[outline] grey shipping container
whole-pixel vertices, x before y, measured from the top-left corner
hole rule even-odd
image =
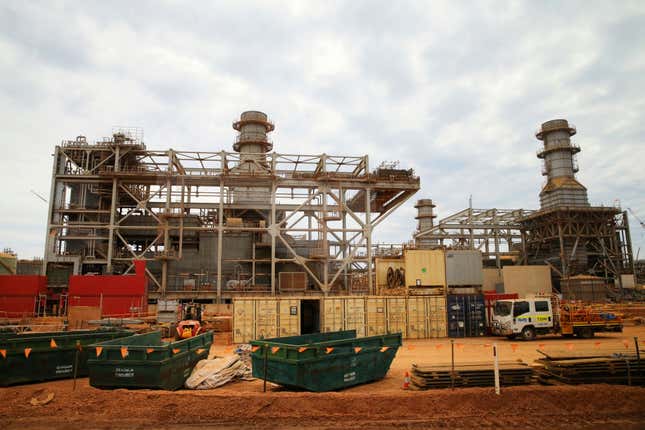
[[[483,274],[482,255],[480,251],[474,250],[451,250],[446,252],[446,282],[448,286],[475,286],[484,284]]]

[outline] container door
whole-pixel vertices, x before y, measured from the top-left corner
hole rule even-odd
[[[411,339],[421,339],[427,337],[426,320],[426,301],[424,297],[409,297],[407,301],[408,307],[408,316],[407,337]]]
[[[458,337],[464,337],[466,328],[465,313],[464,307],[465,305],[463,296],[449,295],[448,298],[448,310],[447,314],[448,318],[448,333],[449,337],[457,338]]]
[[[330,332],[343,330],[344,299],[340,298],[326,298],[322,300],[323,302],[323,323],[322,332]]]
[[[345,301],[345,323],[344,330],[356,330],[356,337],[365,337],[365,298],[347,298]]]
[[[275,299],[256,299],[256,339],[262,339],[273,338],[278,335],[278,301]]]
[[[468,298],[467,330],[467,336],[475,337],[484,336],[485,334],[485,311],[483,299],[483,296],[477,295],[468,296]]]
[[[292,336],[300,335],[300,320],[301,316],[300,301],[299,299],[282,299],[278,301],[279,307],[279,318],[278,322],[279,328],[279,337]]]
[[[407,314],[406,298],[387,298],[387,325],[388,333],[394,333],[401,332],[403,337],[407,338],[407,329],[406,312]]]
[[[245,343],[255,339],[255,302],[252,300],[242,300],[236,299],[233,303],[233,343]]]
[[[367,336],[373,336],[387,333],[386,308],[386,300],[382,297],[369,297],[366,299],[367,317]]]
[[[446,325],[446,298],[442,296],[435,297],[426,297],[426,304],[428,316],[428,337],[432,338],[445,337],[447,336]]]

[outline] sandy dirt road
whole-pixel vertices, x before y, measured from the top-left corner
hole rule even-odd
[[[332,428],[475,428],[516,429],[520,428],[619,429],[645,429],[645,388],[636,387],[600,385],[544,387],[539,385],[503,388],[501,396],[496,396],[491,388],[474,388],[450,390],[405,391],[401,388],[404,373],[414,363],[445,362],[451,358],[450,341],[445,339],[406,341],[399,351],[390,371],[383,380],[337,392],[323,393],[290,392],[274,385],[264,394],[261,381],[237,382],[215,390],[206,391],[98,390],[89,386],[87,378],[79,379],[76,390],[72,392],[72,380],[67,380],[5,388],[0,389],[0,421],[6,429],[23,428],[64,429],[73,428],[213,428],[224,429],[309,428],[314,430]],[[490,344],[497,342],[502,360],[520,359],[530,362],[541,355],[535,349],[577,351],[592,348],[619,350],[633,347],[634,335],[645,340],[645,327],[627,327],[624,332],[586,340],[542,338],[532,342],[514,342],[497,338],[475,338],[455,340],[455,361],[490,361]],[[53,392],[56,396],[50,404],[34,407],[28,402],[34,395],[43,392]],[[213,352],[219,355],[232,351],[230,346],[218,344],[213,347]]]

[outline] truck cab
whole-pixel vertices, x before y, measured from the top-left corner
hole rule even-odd
[[[537,334],[545,334],[555,331],[558,322],[553,312],[553,306],[549,297],[537,297],[536,298],[524,299],[500,300],[496,302],[493,309],[492,328],[492,334],[506,336],[511,339],[520,336],[525,340],[533,340]]]

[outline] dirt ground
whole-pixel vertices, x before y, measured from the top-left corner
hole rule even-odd
[[[388,374],[383,380],[337,392],[323,393],[292,392],[270,384],[268,393],[262,392],[262,381],[240,381],[209,391],[100,390],[90,387],[87,378],[79,379],[75,392],[71,380],[25,385],[0,389],[0,421],[5,429],[24,428],[185,428],[190,427],[228,429],[284,428],[289,429],[308,427],[313,430],[331,428],[472,428],[477,427],[501,429],[535,428],[604,429],[645,429],[645,388],[607,385],[563,386],[546,387],[538,385],[502,388],[502,396],[496,396],[492,388],[478,388],[419,391],[402,390],[403,377],[413,364],[449,362],[451,355],[450,339],[405,341]],[[597,349],[616,351],[634,350],[634,337],[645,340],[645,326],[625,327],[625,332],[600,336],[591,340],[566,339],[557,337],[541,338],[532,342],[510,341],[503,338],[472,338],[455,340],[455,362],[491,361],[492,343],[497,343],[501,361],[519,359],[530,362],[542,355],[535,350],[578,352]],[[43,406],[31,406],[30,399],[35,395],[43,395],[51,392],[55,394],[54,400]],[[219,356],[232,352],[234,347],[217,342],[211,351]],[[639,340],[640,346],[645,349],[645,342]]]

